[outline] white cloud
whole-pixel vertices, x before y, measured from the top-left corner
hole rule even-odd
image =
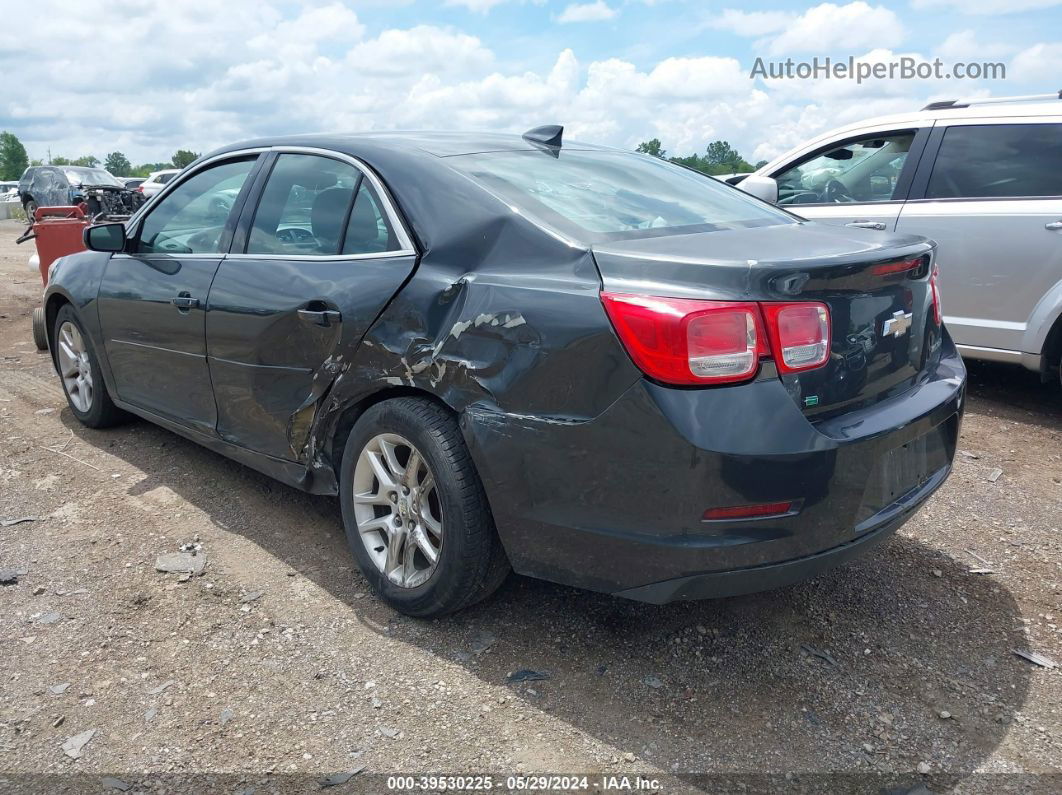
[[[601,0],[595,0],[595,2],[568,5],[557,18],[557,22],[566,23],[604,21],[614,18],[618,12]]]
[[[428,24],[368,31],[356,12],[337,0],[294,2],[287,0],[189,0],[163,7],[152,0],[114,0],[93,7],[80,0],[41,0],[11,5],[0,28],[0,72],[18,77],[0,84],[0,127],[16,132],[33,156],[95,154],[123,150],[135,163],[167,160],[178,147],[202,151],[255,136],[332,130],[461,129],[520,132],[538,124],[564,123],[567,137],[630,148],[655,136],[675,155],[701,151],[711,139],[726,138],[752,161],[769,157],[826,128],[881,113],[918,109],[931,97],[1042,92],[1043,75],[1057,73],[1062,47],[1057,39],[1000,54],[999,60],[1009,59],[1007,91],[999,83],[899,81],[766,81],[748,79],[752,60],[712,55],[637,60],[630,56],[579,60],[576,50],[556,45],[545,65],[516,69],[508,58],[519,57],[461,29]],[[905,53],[914,56],[979,60],[1002,47],[967,31],[942,31],[936,50],[920,53],[859,43],[866,26],[900,39],[894,18],[865,3],[815,7],[781,27],[773,16],[722,13],[731,30],[773,42],[799,28],[818,53],[838,47],[869,61],[887,61]],[[835,9],[819,20],[822,7]]]
[[[710,19],[708,27],[729,31],[744,37],[760,36],[780,31],[793,22],[797,15],[789,12],[773,11],[762,11],[749,12],[733,9],[725,9],[720,16]]]
[[[1051,8],[1062,4],[1062,0],[911,0],[912,7],[923,9],[946,8],[962,13],[976,15],[999,15]]]
[[[464,7],[473,12],[484,14],[488,13],[492,8],[507,1],[505,0],[445,0],[445,6],[459,6]]]
[[[892,47],[902,42],[905,34],[902,24],[894,12],[882,6],[872,6],[861,0],[843,5],[825,3],[811,8],[788,24],[780,34],[764,43],[769,55],[785,55],[810,52],[823,54],[841,49],[845,54],[876,47]]]
[[[1038,43],[1017,54],[1011,62],[1011,67],[1008,73],[1008,79],[1019,81],[1025,80],[1043,85],[1044,75],[1057,73],[1058,66],[1062,61],[1062,43],[1058,42],[1051,43]],[[1058,89],[1055,83],[1042,87],[1050,89]]]
[[[975,59],[1000,58],[1013,54],[1017,48],[1006,44],[985,42],[977,38],[973,30],[963,30],[949,35],[935,50],[935,54],[944,59],[962,60],[970,63]]]

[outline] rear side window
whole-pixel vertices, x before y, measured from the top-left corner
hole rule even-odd
[[[176,177],[176,172],[170,172],[157,175],[154,181],[160,184],[165,184],[169,182],[175,175]]]
[[[926,192],[926,198],[994,198],[1062,196],[1062,124],[1026,124],[1020,125],[951,126],[945,132]]]
[[[378,198],[358,169],[348,163],[316,155],[280,154],[273,167],[256,210],[246,251],[250,254],[311,255],[318,256],[379,253],[395,249],[394,239]]]

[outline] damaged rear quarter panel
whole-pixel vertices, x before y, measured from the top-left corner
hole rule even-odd
[[[497,433],[518,434],[533,445],[545,428],[585,422],[597,416],[640,376],[617,341],[600,301],[600,277],[589,250],[553,236],[463,178],[446,184],[446,209],[433,205],[432,223],[418,225],[419,214],[408,206],[430,197],[430,180],[421,179],[414,197],[395,191],[396,200],[405,206],[423,248],[415,274],[386,307],[336,377],[319,413],[311,441],[311,466],[320,471],[338,466],[345,438],[335,438],[353,407],[384,393],[425,393],[445,402],[456,414],[490,498],[494,470],[492,436]]]

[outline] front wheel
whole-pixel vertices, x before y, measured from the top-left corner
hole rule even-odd
[[[53,334],[56,363],[71,411],[82,424],[94,428],[102,428],[114,425],[125,419],[126,414],[112,402],[101,375],[99,364],[90,340],[71,305],[67,304],[61,307],[56,317]]]
[[[386,602],[404,614],[425,618],[448,614],[488,597],[503,581],[510,568],[496,531],[483,488],[455,419],[445,409],[426,399],[400,398],[373,405],[358,419],[346,443],[340,474],[342,512],[348,542],[363,574]]]
[[[34,216],[35,212],[38,207],[38,203],[34,200],[30,199],[24,203],[24,210],[26,214],[28,222],[32,224],[35,220]]]

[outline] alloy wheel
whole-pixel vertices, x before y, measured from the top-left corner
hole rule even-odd
[[[66,392],[71,403],[79,412],[86,413],[91,409],[93,397],[93,373],[86,345],[79,329],[72,322],[66,321],[60,327],[57,343],[57,356],[61,375]]]
[[[413,444],[400,435],[385,432],[370,439],[360,453],[353,473],[353,495],[355,519],[362,541],[374,565],[394,584],[404,588],[414,588],[426,582],[437,569],[443,538],[443,516],[435,479],[425,459]]]

